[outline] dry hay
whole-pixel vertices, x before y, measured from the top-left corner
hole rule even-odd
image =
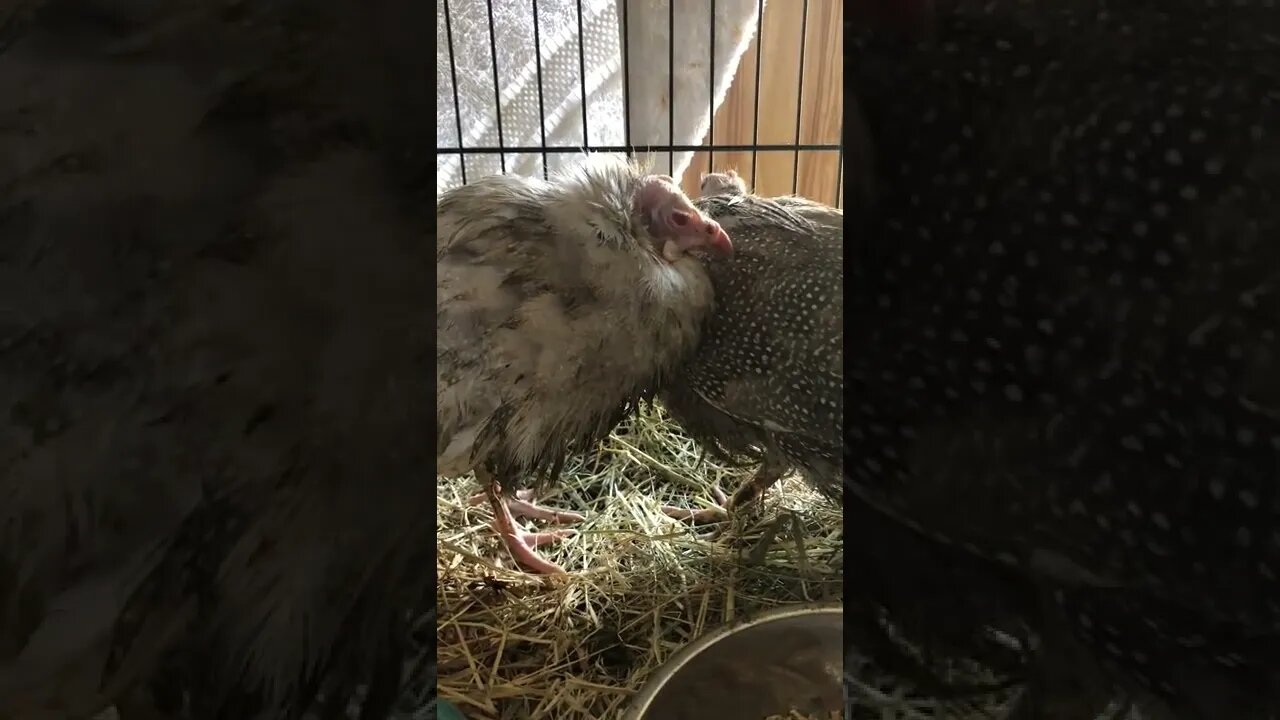
[[[689,642],[718,625],[766,609],[790,604],[840,600],[843,588],[842,512],[794,477],[785,479],[758,504],[721,525],[693,528],[664,516],[660,506],[709,504],[712,483],[730,493],[756,469],[727,467],[703,457],[699,449],[656,407],[614,432],[593,456],[569,461],[559,484],[537,502],[586,515],[576,537],[543,550],[572,575],[554,580],[520,572],[489,526],[488,503],[468,504],[478,489],[473,478],[438,479],[436,660],[438,696],[457,705],[469,720],[615,720],[650,674]],[[930,720],[997,717],[1013,692],[942,701],[917,692],[909,682],[877,670],[869,660],[855,655],[846,669],[852,704],[844,717],[856,720]],[[403,717],[421,717],[422,705]],[[955,681],[984,681],[970,674]]]
[[[438,481],[438,696],[456,704],[470,720],[553,718],[560,720],[605,720],[618,717],[652,671],[693,639],[715,626],[756,611],[795,603],[840,600],[842,589],[842,518],[840,508],[823,501],[797,478],[788,478],[756,507],[721,525],[695,529],[662,515],[661,504],[707,504],[711,482],[731,493],[755,468],[727,468],[708,459],[699,465],[700,450],[655,407],[614,433],[592,456],[568,463],[556,490],[537,500],[542,504],[585,514],[577,536],[544,551],[573,575],[555,580],[520,573],[490,528],[488,507],[467,502],[477,489],[472,478]]]

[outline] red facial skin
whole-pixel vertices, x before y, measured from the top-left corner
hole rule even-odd
[[[674,242],[681,253],[696,249],[705,249],[714,255],[727,256],[732,254],[732,244],[728,235],[718,223],[702,214],[669,176],[650,176],[636,195],[637,208],[643,216],[649,220],[650,229],[658,239]],[[658,248],[669,261],[675,260],[664,247]]]

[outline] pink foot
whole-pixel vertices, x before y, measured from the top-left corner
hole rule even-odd
[[[545,510],[529,503],[527,499],[532,497],[531,491],[518,491],[517,498],[523,493],[525,499],[506,499],[498,495],[495,485],[493,490],[480,494],[472,499],[488,500],[494,512],[493,526],[516,561],[525,568],[535,573],[553,575],[567,573],[564,569],[542,557],[535,549],[577,535],[575,530],[558,530],[530,533],[523,530],[516,521],[512,511],[513,505],[521,511],[532,509],[547,514],[539,516],[558,522],[582,521],[584,517],[576,513]]]
[[[551,531],[536,532],[532,533],[520,531],[516,532],[520,540],[531,549],[535,549],[545,545],[549,545],[564,539],[569,539],[577,535],[577,531],[573,530],[555,530]]]
[[[712,492],[716,502],[715,506],[707,508],[691,509],[672,506],[662,506],[662,510],[667,516],[680,521],[691,522],[696,525],[723,521],[727,519],[731,503],[728,497],[717,487],[713,486]]]
[[[713,486],[712,491],[716,501],[715,507],[694,510],[665,505],[662,512],[675,519],[700,524],[723,521],[736,509],[759,501],[767,490],[777,479],[778,475],[767,466],[751,480],[745,483],[736,491],[732,498],[727,498],[718,487]]]
[[[570,530],[561,530],[549,532],[529,533],[518,530],[506,533],[495,521],[494,526],[502,537],[504,543],[516,561],[525,568],[537,574],[558,575],[568,574],[558,565],[542,557],[535,548],[575,536],[577,532]]]
[[[569,524],[582,522],[586,519],[584,515],[575,512],[542,507],[533,503],[533,491],[529,489],[516,490],[514,498],[505,498],[505,504],[513,516],[546,521],[555,524]],[[487,500],[487,493],[480,493],[471,497],[468,502],[472,505],[480,504]]]

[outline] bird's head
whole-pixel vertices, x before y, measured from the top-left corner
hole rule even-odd
[[[719,224],[698,210],[670,176],[660,175],[648,175],[641,180],[635,195],[635,213],[641,218],[653,239],[655,253],[672,264],[689,252],[699,251],[721,256],[732,255],[732,245],[728,235]]]
[[[723,193],[732,194],[746,194],[746,183],[735,170],[729,169],[722,173],[704,173],[701,178],[700,191],[703,197],[710,195]]]

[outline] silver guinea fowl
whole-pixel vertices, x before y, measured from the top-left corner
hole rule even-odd
[[[1280,299],[1280,215],[1276,199],[1280,170],[1280,10],[1274,2],[1086,1],[1050,4],[1007,1],[938,2],[932,37],[914,44],[880,33],[857,38],[851,52],[852,81],[873,140],[876,188],[868,228],[848,249],[852,262],[847,369],[847,491],[928,534],[1017,569],[1045,591],[1045,623],[1060,629],[1117,691],[1136,694],[1153,716],[1191,720],[1280,715]]]
[[[706,268],[690,252],[730,253],[732,247],[723,228],[697,210],[670,177],[649,174],[632,164],[607,156],[593,156],[581,166],[550,181],[509,176],[489,177],[447,192],[439,200],[437,230],[437,474],[448,477],[474,471],[495,512],[495,526],[516,559],[529,569],[552,574],[563,570],[536,554],[537,546],[564,536],[564,532],[526,533],[517,525],[507,496],[517,494],[518,484],[557,469],[567,453],[604,437],[639,400],[651,394],[692,351],[714,299]],[[518,510],[555,518],[556,514],[521,501]]]
[[[733,170],[704,176],[698,206],[735,237],[735,257],[707,267],[718,301],[694,356],[662,390],[659,399],[684,430],[710,452],[732,462],[744,458],[760,463],[757,473],[727,501],[717,493],[722,508],[696,510],[664,507],[668,516],[700,522],[721,517],[725,511],[750,502],[795,467],[812,486],[836,501],[841,496],[842,346],[842,256],[843,214],[838,210],[800,198],[762,198],[746,193],[746,185]]]
[[[384,718],[399,694],[409,617],[429,609],[435,488],[427,478],[429,327],[430,150],[427,137],[436,110],[424,82],[433,62],[419,35],[430,22],[427,4],[317,2],[194,3],[24,2],[18,12],[0,11],[0,365],[0,718],[83,719],[113,703],[122,718],[289,718],[354,702],[366,718]]]

